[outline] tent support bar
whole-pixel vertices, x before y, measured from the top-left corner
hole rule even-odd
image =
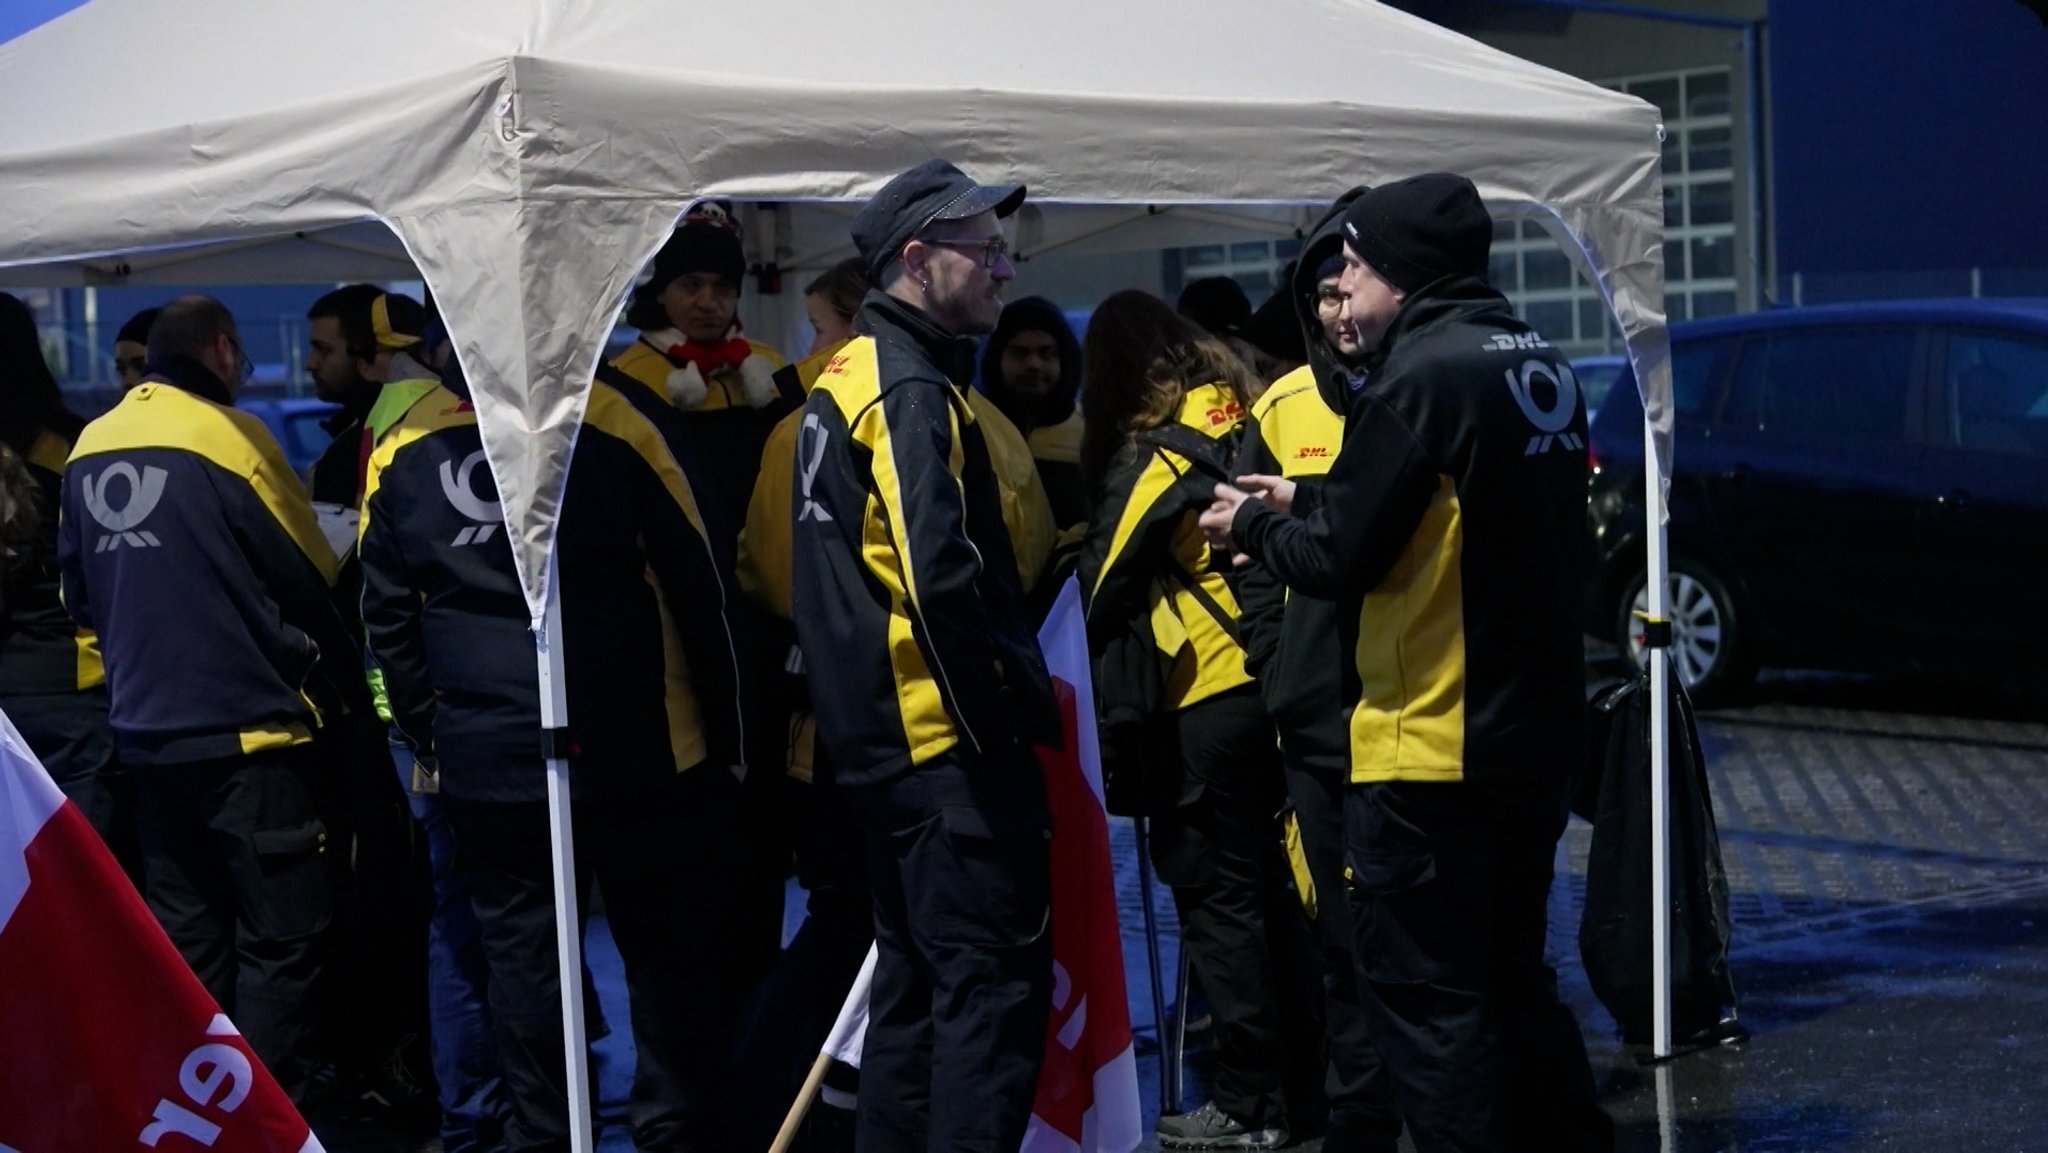
[[[297,233],[294,238],[340,251],[380,258],[411,266],[411,257],[400,247],[384,247],[339,237],[326,236],[319,233]]]
[[[1171,214],[1175,217],[1226,228],[1242,228],[1271,236],[1293,236],[1298,230],[1298,226],[1278,224],[1271,220],[1224,211],[1183,206],[1148,206],[1144,215],[1116,221],[1079,233],[1042,244],[1020,254],[1021,259],[1027,260],[1039,257],[1112,233],[1142,219]]]
[[[545,760],[556,914],[558,982],[561,997],[572,1153],[594,1153],[593,1106],[590,1089],[583,996],[580,919],[568,762],[558,755]],[[543,731],[558,731],[566,725],[566,696],[562,663],[559,571],[551,568],[544,621],[536,636]]]
[[[1669,648],[1649,647],[1651,786],[1651,896],[1653,957],[1652,1022],[1653,1055],[1659,1059],[1673,1055],[1671,943],[1670,839]],[[1646,503],[1648,513],[1646,611],[1652,621],[1668,620],[1669,574],[1662,478],[1657,467],[1645,468]],[[1653,426],[1645,422],[1645,460],[1654,464],[1659,458]]]
[[[146,256],[106,261],[83,261],[90,284],[120,284],[138,271],[149,271],[171,267],[224,253],[259,247],[274,242],[275,238],[262,238],[198,247],[173,249]]]

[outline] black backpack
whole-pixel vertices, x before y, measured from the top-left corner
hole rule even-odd
[[[1107,645],[1098,660],[1099,733],[1106,809],[1118,816],[1156,816],[1171,812],[1181,804],[1185,775],[1175,712],[1166,703],[1166,684],[1172,672],[1173,656],[1159,650],[1148,630],[1136,625]],[[1157,452],[1165,450],[1187,459],[1202,478],[1227,482],[1236,437],[1212,438],[1184,425],[1170,424],[1138,433],[1136,443]],[[1200,604],[1234,642],[1239,640],[1238,619],[1177,567],[1171,573],[1177,584]],[[1116,685],[1115,692],[1103,692],[1103,685]]]

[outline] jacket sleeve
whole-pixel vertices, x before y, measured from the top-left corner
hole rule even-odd
[[[78,485],[66,483],[64,487],[57,538],[57,556],[60,580],[60,599],[74,622],[82,630],[96,630],[85,579],[82,558],[83,543],[80,538],[80,518],[85,515],[84,510],[76,506]]]
[[[1406,421],[1370,393],[1361,396],[1347,419],[1343,446],[1324,482],[1320,504],[1306,516],[1286,516],[1257,501],[1244,501],[1231,527],[1237,545],[1289,587],[1307,594],[1331,599],[1377,587],[1410,541],[1436,491],[1438,470]]]
[[[306,635],[319,652],[314,674],[348,713],[366,713],[372,708],[363,674],[364,644],[345,623],[334,599],[331,573],[334,561],[303,489],[262,478],[235,478],[209,471],[226,520],[265,593],[278,607],[282,622]]]
[[[392,489],[393,476],[374,458],[367,476],[358,550],[363,572],[362,617],[372,668],[373,685],[380,683],[389,718],[417,757],[430,757],[436,702],[421,623],[422,601],[406,561],[393,512],[404,505],[405,494]]]
[[[777,424],[768,436],[738,542],[737,575],[741,591],[759,606],[785,620],[792,619],[792,509],[793,466],[802,413],[796,411]]]
[[[984,559],[968,534],[964,487],[951,462],[962,440],[961,403],[950,399],[934,401],[952,390],[948,384],[907,381],[885,391],[881,399],[884,442],[877,444],[872,465],[875,486],[906,583],[908,607],[932,659],[942,695],[971,741],[984,748],[989,737],[1017,729],[1005,705],[1005,680],[990,612],[979,591]]]
[[[1240,610],[1240,638],[1246,653],[1246,669],[1255,679],[1259,678],[1277,650],[1285,605],[1286,587],[1267,565],[1255,564],[1240,574],[1236,585]],[[1276,456],[1265,440],[1257,416],[1248,416],[1244,431],[1243,447],[1233,470],[1234,475],[1279,475],[1280,466]],[[1298,493],[1312,491],[1312,486],[1299,485]]]
[[[748,764],[741,692],[739,607],[726,571],[718,562],[703,514],[685,473],[661,437],[657,434],[635,440],[637,463],[631,489],[650,564],[678,633],[704,726],[709,759],[728,767]]]
[[[1182,517],[1192,507],[1189,476],[1200,477],[1191,469],[1180,468],[1166,452],[1131,448],[1121,454],[1089,523],[1089,537],[1081,558],[1080,577],[1092,646],[1098,646],[1125,630],[1132,619],[1149,613],[1153,590]]]

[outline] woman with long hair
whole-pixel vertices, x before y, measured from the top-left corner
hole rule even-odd
[[[1287,1144],[1290,1129],[1321,1131],[1327,1109],[1321,1091],[1319,985],[1302,906],[1290,891],[1278,817],[1285,800],[1276,736],[1253,683],[1237,631],[1239,608],[1227,557],[1212,554],[1196,520],[1229,467],[1254,377],[1227,347],[1148,294],[1122,291],[1103,302],[1090,321],[1084,346],[1082,469],[1094,503],[1081,568],[1106,763],[1118,807],[1152,815],[1152,860],[1175,897],[1185,947],[1215,1020],[1214,1098],[1193,1113],[1162,1118],[1158,1134],[1167,1146],[1271,1148]]]
[[[124,785],[114,754],[103,671],[93,636],[77,627],[61,603],[56,541],[65,465],[85,421],[67,408],[57,380],[46,363],[33,314],[19,298],[0,292],[0,443],[17,463],[6,486],[4,593],[0,593],[0,705],[64,792],[134,871]]]

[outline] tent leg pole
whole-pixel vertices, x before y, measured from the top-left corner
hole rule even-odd
[[[1660,1059],[1674,1054],[1672,1012],[1670,851],[1669,649],[1661,647],[1649,649],[1651,774],[1651,871],[1653,1002],[1653,1055]],[[1645,423],[1648,568],[1646,575],[1647,612],[1652,619],[1667,619],[1669,568],[1662,489],[1653,429]]]
[[[569,766],[565,758],[552,754],[545,760],[556,916],[558,980],[562,1001],[564,1047],[572,1153],[594,1153],[595,1147],[583,996],[579,897],[571,807]],[[559,734],[566,726],[566,699],[561,654],[561,619],[557,572],[550,574],[544,624],[537,637],[542,727],[548,734]]]

